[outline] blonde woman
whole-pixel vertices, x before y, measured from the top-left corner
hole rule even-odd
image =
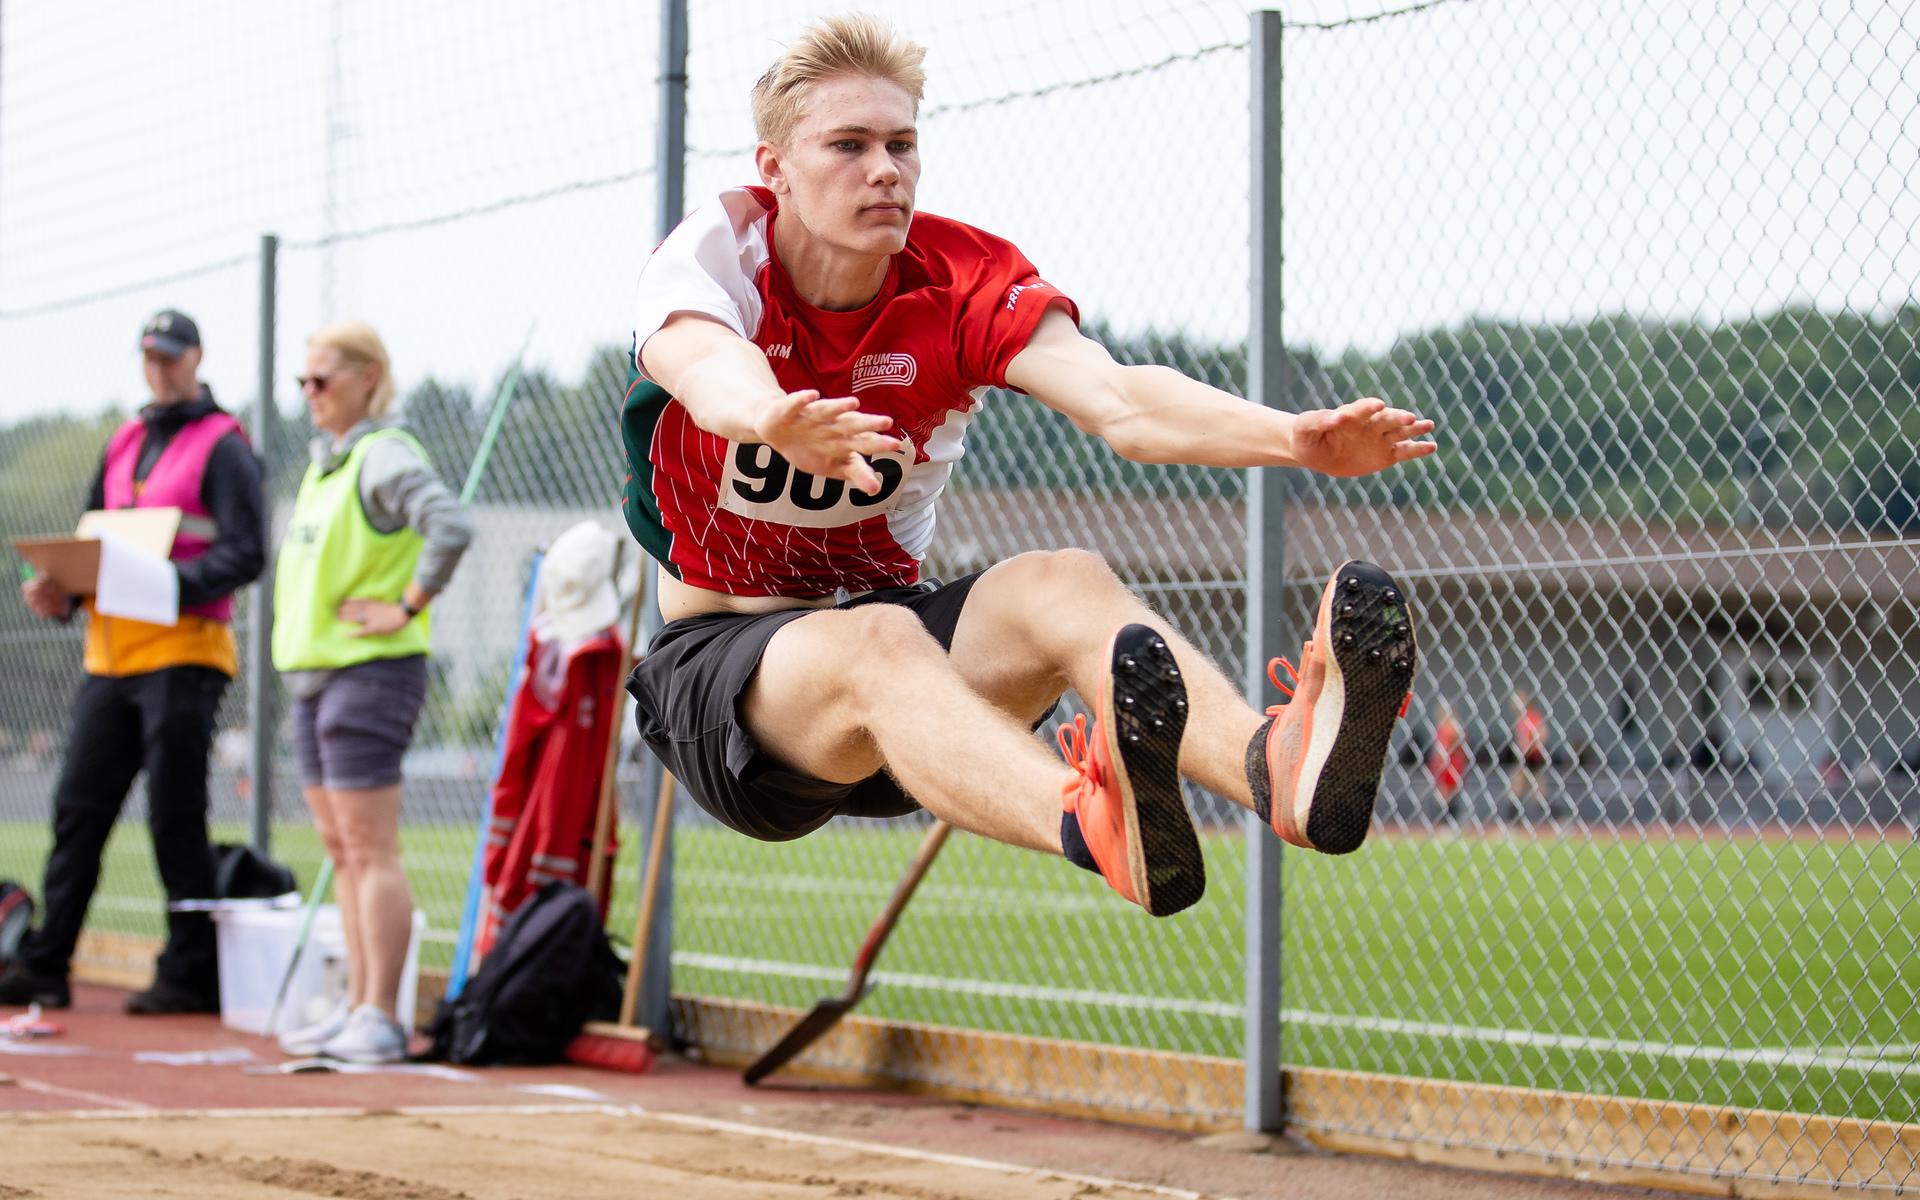
[[[310,336],[302,385],[316,433],[276,569],[273,657],[295,699],[294,728],[304,794],[336,874],[336,889],[348,951],[348,1003],[324,1021],[281,1038],[284,1051],[364,1063],[394,1062],[406,1056],[406,1029],[394,1010],[411,933],[413,905],[398,846],[402,760],[427,691],[428,605],[445,585],[471,538],[470,524],[414,437],[387,418],[395,392],[388,351],[371,326],[350,320],[326,326]]]

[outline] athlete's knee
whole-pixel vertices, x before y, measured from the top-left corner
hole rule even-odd
[[[1058,550],[1029,552],[1003,562],[994,568],[1030,607],[1043,610],[1049,602],[1068,603],[1109,592],[1124,591],[1124,586],[1101,555],[1085,549],[1068,548]]]
[[[873,604],[850,609],[838,614],[842,619],[841,639],[847,654],[844,663],[865,663],[903,669],[945,658],[945,651],[912,610],[895,605]]]
[[[881,766],[869,732],[911,704],[928,671],[952,670],[943,650],[911,611],[894,606],[872,605],[812,614],[784,626],[769,645],[744,702],[744,712],[763,745],[800,770],[824,778],[857,778]]]

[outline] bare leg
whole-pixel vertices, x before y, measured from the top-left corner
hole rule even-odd
[[[347,951],[348,967],[347,1000],[350,1007],[364,1002],[366,953],[361,938],[359,911],[360,880],[355,866],[350,862],[342,835],[340,812],[333,792],[318,786],[305,786],[303,793],[313,815],[316,829],[322,841],[325,852],[334,865],[334,890]]]
[[[1247,705],[1240,692],[1211,661],[1129,591],[1098,556],[1083,550],[1030,553],[999,563],[984,574],[970,593],[954,638],[952,659],[962,678],[981,693],[1021,713],[1037,713],[1069,684],[1092,703],[1110,669],[1105,657],[1114,630],[1128,623],[1144,624],[1163,634],[1175,654],[1186,684],[1190,713],[1180,752],[1181,773],[1250,811],[1254,803],[1245,769],[1247,746],[1267,718]]]
[[[1074,774],[1015,718],[973,689],[911,611],[895,606],[872,606],[811,614],[785,625],[769,643],[742,709],[766,752],[800,772],[828,781],[853,783],[887,767],[906,791],[930,811],[961,828],[1012,844],[1059,854],[1060,792]]]
[[[797,771],[830,781],[853,783],[885,767],[922,805],[958,826],[1009,843],[1059,854],[1060,791],[1073,774],[1026,727],[1070,684],[1092,698],[1112,670],[1107,658],[1114,632],[1130,622],[1148,625],[1167,637],[1186,678],[1191,714],[1180,752],[1183,772],[1250,809],[1253,796],[1244,769],[1246,748],[1265,718],[1248,707],[1218,669],[1126,590],[1098,557],[1078,550],[1024,555],[995,566],[976,583],[960,619],[951,654],[944,653],[909,610],[881,605],[810,614],[786,625],[770,642],[742,710],[765,751]]]
[[[1185,691],[1177,759],[1163,747],[1153,806],[1161,866],[1182,867],[1168,808],[1182,816],[1173,770],[1269,820],[1279,835],[1295,844],[1337,854],[1356,850],[1370,826],[1389,737],[1412,678],[1415,649],[1409,615],[1389,575],[1361,562],[1324,590],[1316,624],[1322,631],[1301,663],[1295,695],[1275,723],[1248,705],[1217,667],[1128,591],[1096,555],[1074,550],[1027,554],[997,565],[977,580],[958,621],[950,653],[943,653],[909,610],[883,605],[802,615],[771,640],[744,708],[748,722],[769,752],[796,770],[832,781],[854,782],[886,766],[915,799],[955,824],[1019,845],[1056,848],[1054,793],[1044,785],[1053,758],[1024,734],[1023,725],[1069,684],[1102,708],[1114,670],[1113,636],[1133,623],[1153,630],[1175,657],[1148,695]],[[1335,677],[1355,698],[1314,707]],[[1335,584],[1352,592],[1333,616]],[[1257,802],[1248,758],[1264,782]],[[1346,647],[1333,675],[1334,644]]]
[[[346,854],[357,880],[356,895],[350,900],[356,905],[362,958],[353,973],[361,980],[354,1003],[371,1004],[394,1016],[401,976],[411,936],[413,904],[399,854],[398,821],[401,791],[398,784],[386,788],[359,790],[334,790],[332,796]],[[350,898],[342,895],[343,911]]]

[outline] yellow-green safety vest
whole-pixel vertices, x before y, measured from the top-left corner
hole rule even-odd
[[[429,650],[429,620],[424,611],[395,634],[355,637],[358,626],[335,615],[341,603],[353,597],[400,602],[424,545],[424,538],[410,527],[383,534],[372,526],[360,501],[359,474],[369,448],[380,439],[402,438],[427,462],[427,456],[417,440],[404,430],[391,428],[368,432],[356,442],[342,466],[323,474],[318,463],[308,465],[277,559],[271,656],[278,671],[332,669],[368,661],[423,654]]]

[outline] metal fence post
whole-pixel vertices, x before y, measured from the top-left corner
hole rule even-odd
[[[1281,185],[1281,15],[1273,10],[1252,12],[1250,49],[1251,223],[1250,320],[1247,375],[1248,399],[1273,408],[1289,406],[1282,322]],[[1250,1130],[1278,1131],[1283,1121],[1280,1075],[1281,915],[1281,846],[1265,823],[1249,812],[1244,818],[1246,865],[1244,1040],[1244,1127]],[[1248,471],[1246,522],[1246,696],[1257,709],[1265,702],[1265,666],[1272,650],[1271,633],[1278,617],[1284,579],[1285,476],[1254,467]]]
[[[658,239],[664,239],[679,223],[683,216],[686,121],[687,10],[685,0],[665,0],[661,7],[659,96],[660,116],[656,139]],[[669,811],[667,842],[660,866],[660,877],[648,940],[648,960],[643,966],[643,986],[636,1014],[640,1025],[665,1032],[670,1042],[674,1036],[670,1003],[671,981],[673,870],[674,855]],[[641,584],[645,601],[641,642],[643,649],[662,624],[652,564],[641,560]],[[645,759],[641,796],[649,827],[664,771],[658,759],[648,754]]]
[[[259,579],[252,586],[249,627],[247,695],[251,737],[248,754],[248,768],[252,786],[251,809],[251,843],[264,856],[270,849],[272,805],[272,774],[277,714],[276,693],[271,658],[273,551],[269,543],[266,564]],[[264,522],[270,544],[273,530],[273,481],[271,477],[278,423],[274,392],[278,238],[273,234],[263,234],[260,243],[258,389],[252,434],[254,449],[263,464]]]

